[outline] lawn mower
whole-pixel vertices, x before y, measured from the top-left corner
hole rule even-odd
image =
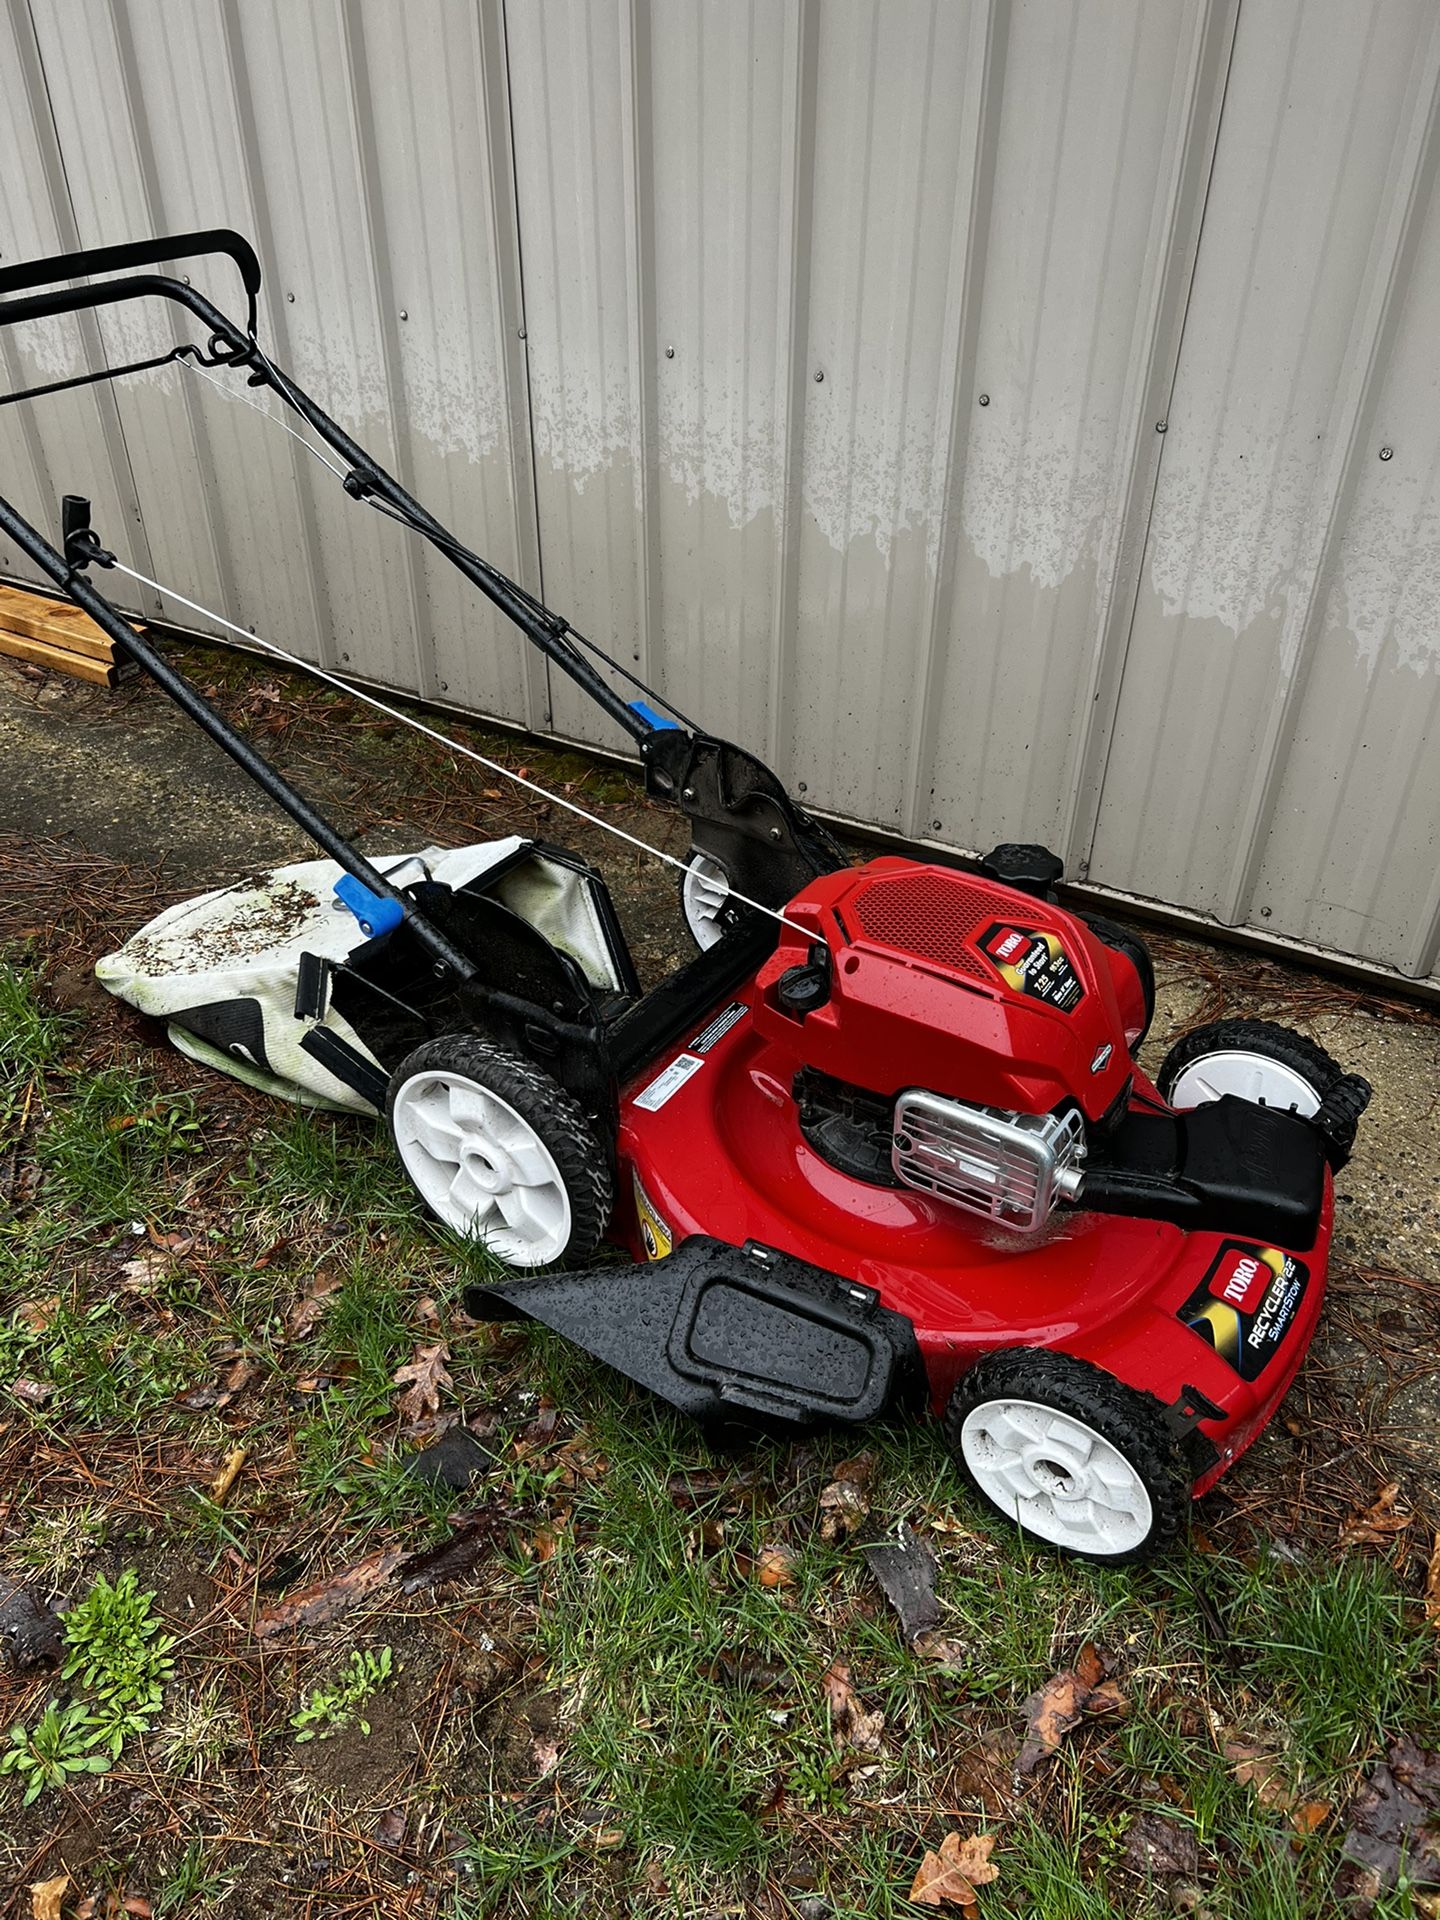
[[[275,396],[352,498],[430,542],[635,743],[648,794],[681,810],[692,839],[678,885],[695,957],[642,993],[601,873],[561,848],[519,839],[371,862],[252,749],[94,584],[109,568],[167,593],[102,545],[83,497],[66,497],[58,546],[0,499],[0,529],[308,833],[327,856],[173,908],[100,966],[106,984],[163,1018],[186,1051],[281,1093],[386,1116],[398,1157],[426,1208],[494,1255],[494,1281],[465,1296],[477,1316],[531,1315],[691,1415],[721,1425],[868,1421],[890,1407],[929,1404],[969,1485],[1030,1537],[1103,1562],[1142,1558],[1182,1533],[1189,1508],[1266,1426],[1295,1375],[1322,1309],[1335,1171],[1349,1154],[1370,1089],[1306,1038],[1265,1022],[1225,1020],[1185,1035],[1150,1082],[1135,1060],[1154,1008],[1153,972],[1142,941],[1114,923],[1058,904],[1061,862],[1040,846],[1000,845],[974,867],[886,855],[857,864],[754,754],[703,730],[441,525],[265,354],[256,337],[260,265],[243,237],[215,230],[0,268],[0,326],[158,297],[192,318],[203,337],[151,359],[3,395],[5,403],[161,365]],[[241,325],[163,265],[213,252],[238,268],[249,306]],[[435,728],[328,673],[330,683],[441,740]],[[510,779],[536,784],[454,740],[446,744]],[[588,1266],[604,1238],[626,1255]]]

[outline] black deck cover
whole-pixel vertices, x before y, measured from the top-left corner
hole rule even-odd
[[[874,1290],[753,1242],[742,1247],[704,1236],[692,1236],[663,1261],[507,1280],[490,1288],[466,1290],[466,1310],[481,1320],[516,1310],[545,1324],[687,1413],[702,1418],[745,1414],[794,1424],[819,1420],[864,1421],[879,1413],[919,1371],[911,1321],[881,1306]]]

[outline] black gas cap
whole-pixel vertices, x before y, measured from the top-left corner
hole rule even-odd
[[[782,1010],[793,1018],[803,1020],[806,1014],[824,1005],[830,997],[830,974],[827,951],[822,947],[812,950],[812,957],[805,963],[789,967],[780,976],[776,984],[776,996]]]
[[[981,859],[980,869],[983,874],[995,881],[1040,899],[1053,898],[1053,890],[1064,875],[1063,861],[1045,847],[1031,843],[1002,843]]]

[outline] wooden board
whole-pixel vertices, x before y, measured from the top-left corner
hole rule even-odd
[[[119,680],[119,671],[112,663],[39,640],[0,630],[0,655],[5,656],[60,672],[88,683],[113,688]]]
[[[0,586],[0,631],[47,644],[56,648],[113,665],[114,650],[110,639],[81,609],[69,602],[7,586]]]

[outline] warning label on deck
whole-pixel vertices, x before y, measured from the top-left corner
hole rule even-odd
[[[634,1099],[635,1106],[650,1111],[657,1111],[705,1064],[703,1056],[691,1053],[681,1053]]]
[[[748,1010],[748,1003],[737,1001],[731,1003],[712,1018],[700,1032],[689,1041],[689,1049],[695,1053],[704,1054],[729,1032]]]

